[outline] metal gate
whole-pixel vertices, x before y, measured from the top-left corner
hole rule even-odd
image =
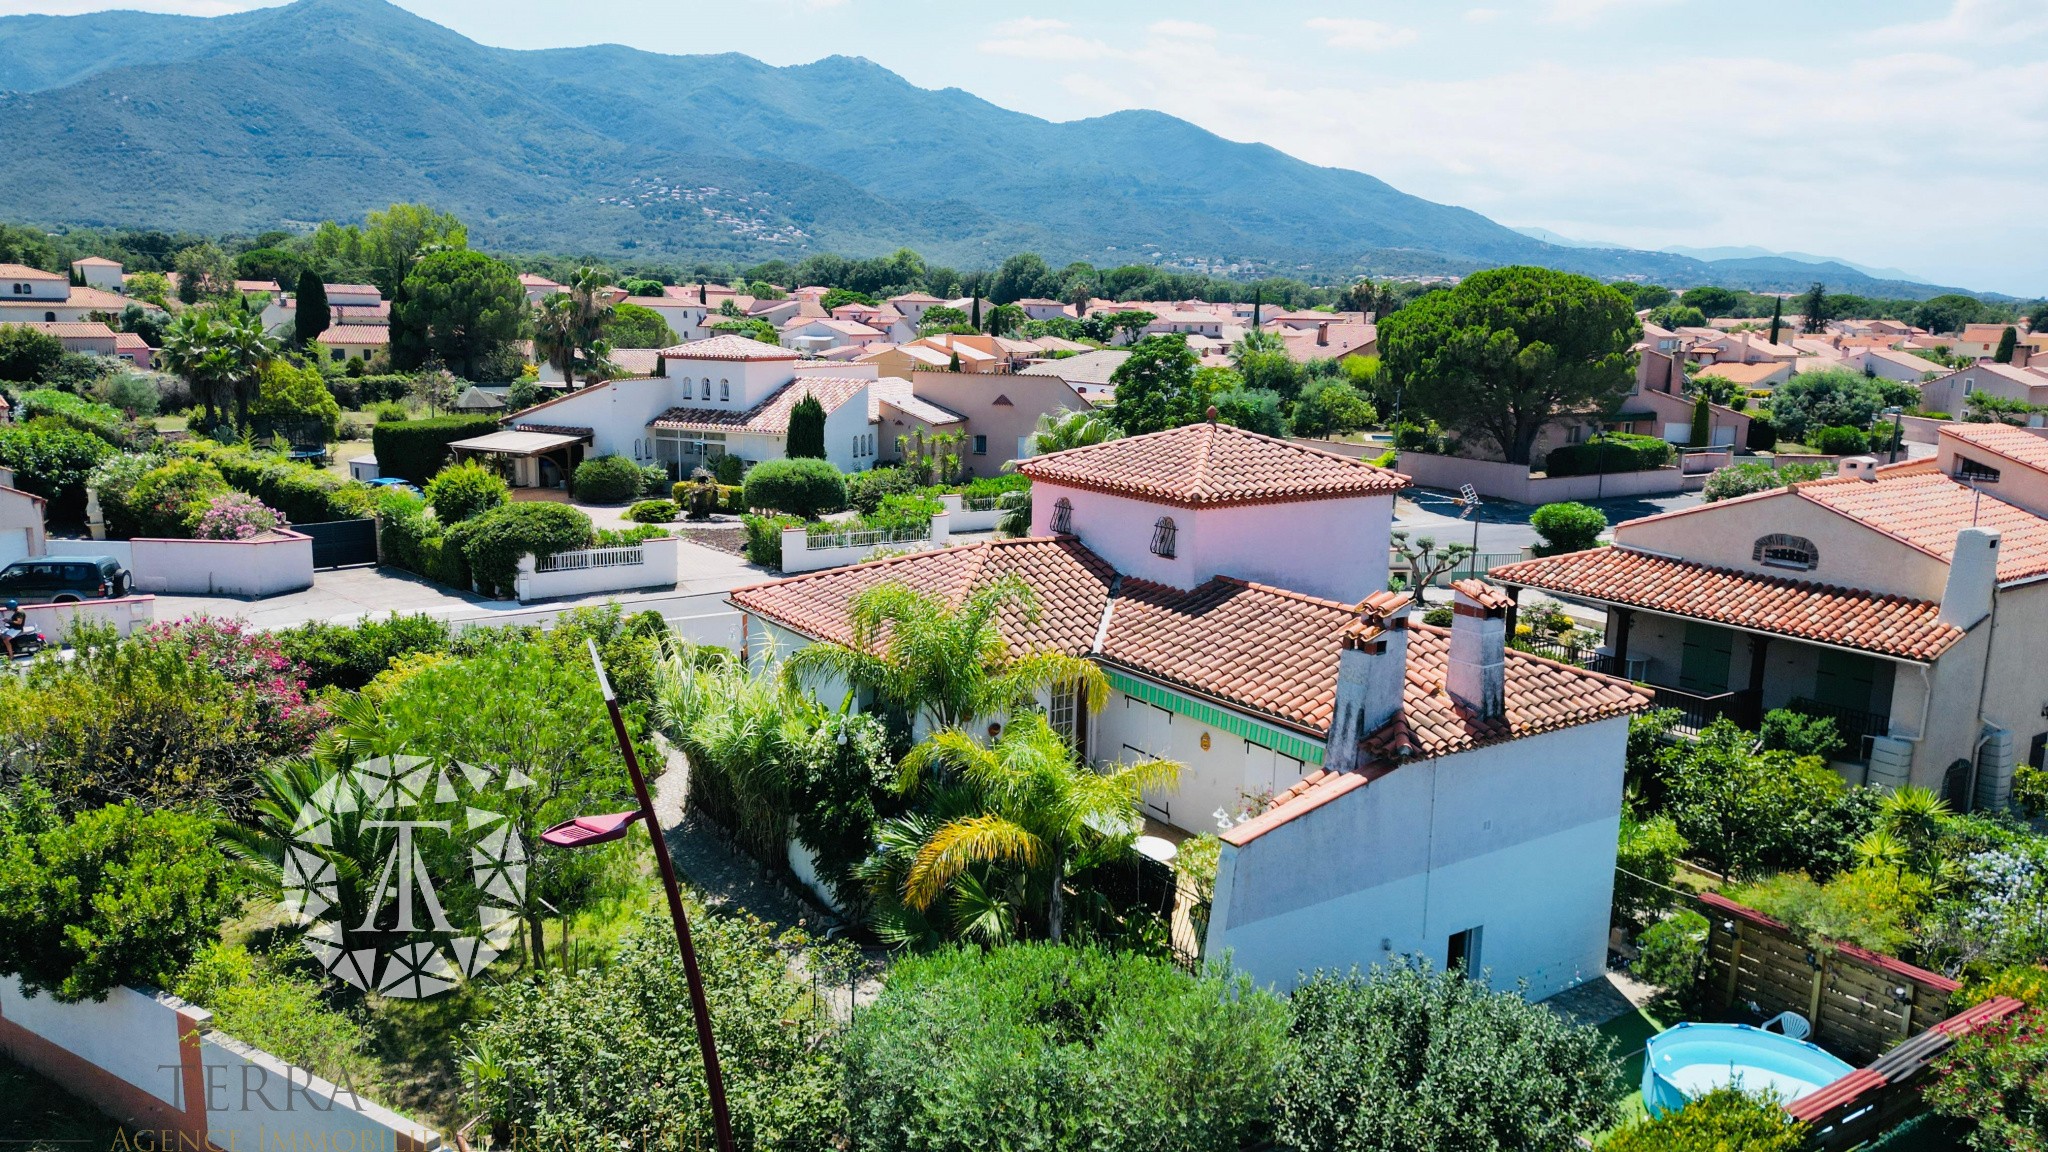
[[[308,524],[293,525],[293,529],[310,537],[312,541],[313,565],[316,570],[377,563],[375,519],[364,518]]]

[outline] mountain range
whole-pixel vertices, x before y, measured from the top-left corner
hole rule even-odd
[[[304,0],[211,19],[124,12],[0,17],[0,215],[43,226],[140,226],[240,233],[354,218],[396,200],[422,200],[463,216],[476,243],[501,250],[741,263],[829,250],[857,256],[912,246],[935,260],[976,268],[1029,249],[1054,262],[1149,263],[1226,274],[1453,274],[1505,263],[1537,263],[1595,275],[1785,291],[1823,277],[1833,290],[1920,298],[1944,289],[1772,256],[1708,261],[1674,253],[1547,244],[1468,210],[1412,197],[1362,172],[1311,165],[1262,144],[1232,142],[1164,113],[1134,110],[1060,124],[1002,108],[957,89],[923,90],[868,60],[838,56],[781,68],[738,54],[669,56],[610,45],[520,52],[483,46],[382,0]]]

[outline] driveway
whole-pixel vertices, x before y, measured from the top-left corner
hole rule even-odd
[[[1440,543],[1473,543],[1473,520],[1461,517],[1462,505],[1456,493],[1413,487],[1396,498],[1396,527],[1410,532],[1413,537],[1430,536]],[[1503,501],[1483,500],[1478,523],[1479,552],[1489,554],[1517,552],[1541,539],[1528,522],[1536,507]],[[1585,502],[1605,513],[1611,524],[1694,506],[1704,501],[1697,491],[1664,496],[1622,498]]]

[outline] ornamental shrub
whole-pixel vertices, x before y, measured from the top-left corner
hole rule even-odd
[[[1933,1078],[1922,1094],[1926,1107],[1940,1115],[1969,1122],[1974,1126],[1964,1139],[1971,1152],[2036,1152],[2048,1144],[2042,1133],[2048,1133],[2048,1030],[2039,1011],[2029,1010],[1959,1038],[1952,1048],[1935,1059]]]
[[[1627,433],[1607,433],[1597,439],[1580,444],[1560,446],[1551,450],[1545,459],[1544,468],[1550,477],[1649,470],[1670,465],[1674,453],[1671,444],[1658,438]]]
[[[381,562],[457,588],[468,589],[472,586],[470,571],[461,549],[447,543],[445,526],[428,514],[425,499],[408,492],[387,489],[378,494],[376,512],[379,523],[378,541]]]
[[[451,629],[445,621],[425,614],[401,616],[394,613],[383,619],[367,618],[349,625],[312,621],[273,634],[283,653],[305,667],[307,683],[314,688],[337,687],[348,690],[359,690],[399,658],[420,653],[446,652],[451,642]]]
[[[1824,760],[1831,759],[1844,748],[1844,743],[1832,718],[1810,716],[1787,709],[1774,709],[1764,715],[1758,730],[1758,736],[1762,749],[1786,751],[1796,756],[1817,756]]]
[[[627,519],[646,524],[664,524],[676,520],[681,512],[677,504],[673,499],[653,499],[639,501],[631,506],[625,514]]]
[[[231,486],[253,495],[294,523],[317,523],[368,516],[373,512],[375,491],[369,486],[274,452],[253,451],[234,444],[225,445],[203,440],[189,440],[176,445],[177,455],[202,460],[212,465]]]
[[[315,433],[324,441],[335,441],[339,435],[341,408],[316,368],[296,366],[284,358],[276,358],[264,367],[260,381],[260,393],[250,413],[261,430],[290,434]]]
[[[1624,812],[1618,839],[1617,868],[1612,909],[1614,926],[1639,928],[1657,919],[1673,903],[1668,890],[1676,873],[1676,863],[1688,846],[1670,816],[1659,815],[1642,820]]]
[[[1434,972],[1419,963],[1399,962],[1362,974],[1317,973],[1292,993],[1293,1041],[1280,1081],[1277,1144],[1301,1152],[1390,1152],[1396,1148],[1557,1149],[1573,1147],[1579,1133],[1604,1129],[1619,1119],[1615,1097],[1622,1071],[1612,1055],[1612,1042],[1594,1029],[1573,1026],[1547,1008],[1527,1002],[1517,990],[1493,991],[1457,972]]]
[[[1708,503],[1785,486],[1789,484],[1834,475],[1835,469],[1832,463],[1806,463],[1775,466],[1771,462],[1753,461],[1723,467],[1712,473],[1705,482],[1703,496]]]
[[[477,461],[465,461],[441,470],[427,486],[425,494],[437,517],[446,525],[467,520],[508,502],[510,498],[509,485],[495,470]]]
[[[1789,1116],[1778,1102],[1731,1087],[1720,1087],[1694,1099],[1684,1107],[1653,1119],[1646,1117],[1617,1132],[1600,1145],[1601,1152],[1797,1152],[1805,1145],[1806,1127]]]
[[[870,514],[876,510],[885,496],[918,492],[922,487],[907,470],[892,466],[881,466],[845,477],[846,502],[862,514]]]
[[[376,403],[372,409],[376,424],[403,423],[410,419],[409,411],[403,403],[395,399]]]
[[[19,420],[46,418],[95,436],[117,446],[130,444],[129,423],[121,411],[109,405],[95,402],[72,393],[53,389],[39,389],[23,393],[17,400],[15,418]]]
[[[594,535],[590,516],[570,506],[551,502],[529,502],[504,504],[447,529],[445,542],[460,551],[478,588],[487,595],[509,597],[513,591],[519,558],[528,554],[539,558],[591,546]]]
[[[783,513],[805,520],[845,507],[847,502],[845,478],[832,464],[822,460],[803,459],[765,461],[748,472],[744,484],[744,498],[748,508]]]
[[[1131,1152],[1225,1152],[1259,1146],[1270,1136],[1273,1095],[1289,1090],[1280,1076],[1287,1048],[1287,1007],[1243,977],[1212,970],[1194,977],[1159,957],[1085,947],[1031,944],[948,951],[900,960],[876,1002],[856,1015],[844,1041],[849,1136],[855,1148],[889,1152],[965,1148],[1114,1148]],[[1343,1080],[1319,1079],[1302,1089],[1338,1094]]]
[[[94,467],[117,452],[114,446],[104,439],[48,418],[0,428],[0,464],[14,470],[16,487],[48,500],[48,520],[54,523],[76,523],[84,518],[86,502],[84,483]]]
[[[87,486],[97,495],[108,538],[127,539],[139,534],[140,513],[133,503],[133,491],[142,478],[165,461],[157,454],[123,453],[106,458],[88,474]]]
[[[193,538],[206,540],[247,540],[289,525],[277,513],[246,493],[232,492],[212,498],[194,526]]]
[[[1639,953],[1630,966],[1631,973],[1641,981],[1685,995],[1693,988],[1705,966],[1707,943],[1710,925],[1703,915],[1685,908],[1669,918],[1653,924],[1637,938]]]
[[[575,498],[583,502],[604,504],[621,503],[639,496],[645,487],[645,477],[641,466],[626,457],[611,455],[586,459],[575,470],[572,487]]]
[[[782,561],[782,531],[786,528],[802,526],[805,522],[798,517],[786,515],[761,516],[749,513],[742,517],[746,535],[744,554],[750,562],[771,569],[780,570]]]
[[[1543,505],[1532,514],[1531,524],[1544,541],[1535,550],[1537,555],[1546,556],[1586,550],[1595,547],[1599,534],[1608,528],[1607,517],[1597,509],[1577,502],[1562,502]]]
[[[742,484],[746,468],[745,461],[736,456],[726,455],[717,458],[713,465],[714,477],[719,485],[736,487]]]
[[[166,988],[199,949],[217,937],[219,927],[238,902],[237,874],[214,843],[212,821],[194,814],[120,804],[83,812],[68,824],[57,817],[47,798],[31,787],[0,811],[0,973],[17,975],[28,996],[49,992],[61,1003],[103,999],[115,987],[132,983]]]
[[[497,431],[496,419],[486,416],[448,416],[399,422],[384,422],[380,416],[379,423],[372,429],[372,443],[381,476],[400,478],[423,487],[447,464],[449,443]]]
[[[372,1069],[364,1055],[374,1034],[364,1023],[326,1005],[326,987],[313,979],[293,974],[235,944],[213,943],[202,949],[169,990],[182,999],[213,1012],[213,1027],[290,1063],[319,1070],[323,1076],[359,1080]]]
[[[1828,426],[1809,433],[1807,442],[1818,454],[1839,456],[1868,453],[1871,448],[1870,438],[1868,434],[1854,427],[1840,426]]]
[[[139,478],[130,494],[130,503],[138,519],[138,534],[150,537],[189,538],[216,498],[227,495],[232,489],[213,465],[197,459],[181,458],[167,462]]]

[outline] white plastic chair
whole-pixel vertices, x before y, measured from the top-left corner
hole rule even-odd
[[[1804,1040],[1812,1033],[1811,1024],[1804,1016],[1792,1011],[1785,1011],[1760,1026],[1766,1031],[1776,1031],[1793,1040]]]

